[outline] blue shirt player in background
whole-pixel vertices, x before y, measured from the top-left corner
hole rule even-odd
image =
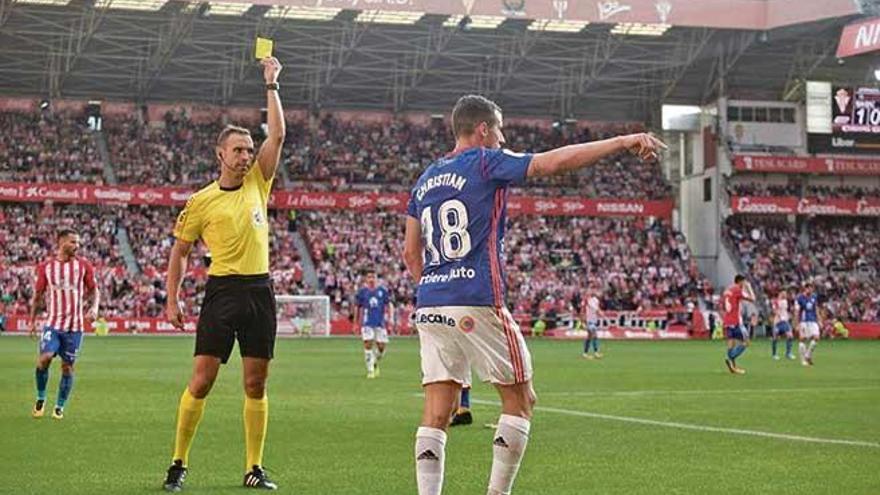
[[[818,298],[814,291],[813,283],[805,283],[803,293],[796,298],[796,312],[798,323],[799,352],[802,365],[807,366],[813,366],[812,355],[820,337],[820,331],[821,321],[819,317],[818,304]],[[809,339],[809,344],[805,343]]]
[[[376,270],[369,270],[364,273],[365,277],[365,286],[359,290],[356,297],[357,307],[357,312],[355,320],[355,330],[360,332],[364,341],[365,360],[367,371],[367,378],[372,379],[379,376],[378,362],[383,358],[388,340],[387,324],[391,322],[391,305],[388,290],[383,286],[377,284]]]
[[[523,183],[525,179],[570,173],[594,163],[607,156],[630,149],[644,159],[652,159],[664,144],[649,134],[636,134],[588,143],[567,146],[536,154],[522,154],[500,149],[505,141],[502,131],[503,121],[500,107],[482,96],[468,95],[460,98],[452,112],[452,126],[456,141],[453,152],[429,165],[412,190],[406,220],[404,257],[407,268],[418,285],[415,323],[419,333],[422,375],[425,398],[423,419],[416,435],[415,450],[418,495],[440,495],[443,486],[446,433],[463,384],[467,382],[472,367],[483,380],[494,384],[501,398],[502,411],[493,440],[493,461],[487,495],[509,494],[527,445],[535,396],[532,385],[532,363],[521,332],[505,305],[504,240],[508,186]]]

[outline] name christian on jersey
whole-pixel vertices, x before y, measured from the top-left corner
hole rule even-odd
[[[462,177],[455,173],[445,173],[427,179],[424,184],[420,185],[417,190],[416,194],[418,201],[422,201],[427,193],[436,187],[447,186],[453,187],[459,191],[462,191],[467,182],[466,178]]]

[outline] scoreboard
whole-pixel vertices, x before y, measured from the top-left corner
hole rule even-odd
[[[870,87],[837,86],[827,82],[809,81],[807,85],[807,114],[808,150],[812,153],[861,154],[873,154],[880,155],[880,88]]]
[[[833,87],[833,105],[832,109],[833,121],[832,130],[837,133],[867,133],[880,134],[880,88],[867,88]]]

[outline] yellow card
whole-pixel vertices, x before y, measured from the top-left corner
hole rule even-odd
[[[255,59],[260,60],[272,56],[272,54],[274,43],[272,39],[258,37],[256,38],[255,53]]]

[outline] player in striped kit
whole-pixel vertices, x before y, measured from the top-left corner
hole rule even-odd
[[[587,359],[601,359],[602,355],[599,351],[599,342],[598,337],[599,319],[601,311],[600,306],[600,302],[597,296],[599,291],[595,286],[591,286],[584,300],[584,319],[588,335],[584,343],[583,357]],[[590,355],[590,350],[592,344],[593,355]]]
[[[57,251],[55,256],[39,264],[36,271],[36,286],[31,305],[30,318],[30,332],[32,337],[36,336],[38,311],[44,299],[48,307],[48,316],[41,332],[35,376],[37,395],[32,414],[36,419],[42,417],[45,411],[46,393],[50,365],[55,356],[60,356],[62,361],[62,375],[52,418],[63,419],[65,405],[69,398],[74,380],[74,364],[82,344],[84,321],[95,321],[101,298],[95,282],[94,269],[90,263],[77,255],[80,244],[80,236],[72,229],[63,229],[57,233]],[[86,312],[84,302],[85,296],[92,300],[91,305]]]
[[[772,351],[772,358],[776,360],[780,359],[777,353],[777,342],[780,336],[785,336],[786,340],[786,357],[791,360],[795,359],[792,350],[793,337],[792,332],[790,307],[787,294],[784,290],[779,292],[778,296],[772,301],[773,316]]]

